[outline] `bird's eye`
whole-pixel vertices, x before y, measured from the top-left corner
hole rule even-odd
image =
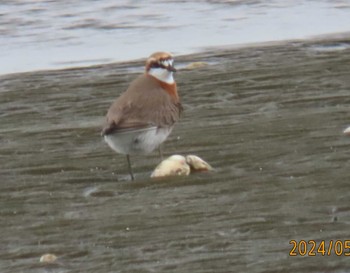
[[[157,68],[161,67],[161,63],[157,62],[155,62],[150,65],[152,66],[150,67]]]

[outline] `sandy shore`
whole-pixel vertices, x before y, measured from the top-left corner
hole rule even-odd
[[[202,52],[186,55],[176,56],[176,60],[180,68],[184,68],[187,64],[192,62],[209,61],[209,62],[216,57],[222,57],[222,55],[228,56],[231,54],[240,52],[242,55],[255,50],[267,50],[270,48],[286,47],[286,51],[289,47],[305,45],[303,46],[319,46],[324,47],[324,50],[340,50],[336,47],[331,47],[337,44],[345,44],[348,48],[350,37],[350,32],[343,32],[341,33],[335,33],[327,35],[318,35],[306,40],[300,39],[281,41],[266,42],[262,43],[242,44],[231,46],[212,47],[204,48]],[[145,59],[135,60],[124,62],[120,62],[108,64],[86,66],[82,66],[66,69],[61,69],[32,71],[21,73],[15,73],[4,75],[0,75],[0,78],[7,78],[23,74],[23,75],[37,73],[55,73],[66,70],[68,71],[81,70],[83,71],[88,70],[102,69],[103,70],[114,69],[119,71],[123,71],[139,73],[142,69],[146,56]]]

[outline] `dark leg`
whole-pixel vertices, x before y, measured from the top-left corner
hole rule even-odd
[[[132,168],[129,155],[126,155],[127,159],[128,166],[129,172],[131,179],[132,180],[134,180],[133,171],[132,173]]]
[[[161,144],[158,148],[158,150],[161,161],[163,160],[162,146]]]

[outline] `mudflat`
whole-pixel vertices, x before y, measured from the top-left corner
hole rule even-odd
[[[175,57],[178,70],[176,77],[185,112],[164,147],[164,154],[197,154],[216,168],[214,172],[154,180],[148,178],[159,161],[157,154],[133,158],[136,181],[130,182],[124,156],[113,153],[99,135],[106,111],[112,102],[143,69],[143,61],[52,71],[44,71],[0,76],[0,199],[1,233],[0,272],[7,272],[281,272],[344,272],[348,267],[349,254],[350,192],[350,138],[341,133],[350,123],[350,38],[338,38],[288,42],[232,49],[217,49],[199,54]],[[58,258],[54,265],[38,263],[44,253],[54,253]],[[192,62],[203,62],[200,66],[185,67]],[[318,247],[324,243],[327,252]]]

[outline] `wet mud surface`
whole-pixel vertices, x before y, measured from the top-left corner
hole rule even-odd
[[[215,51],[176,58],[179,71],[176,76],[185,111],[164,148],[165,155],[178,154],[195,154],[205,159],[215,168],[214,172],[189,176],[152,180],[148,177],[159,162],[158,155],[132,157],[137,181],[129,181],[125,157],[110,150],[99,135],[105,113],[112,102],[143,69],[141,62],[124,63],[73,69],[8,75],[0,77],[0,242],[0,272],[9,272],[309,272],[346,272],[349,263],[348,250],[344,248],[341,256],[337,256],[333,250],[330,256],[317,253],[315,257],[289,257],[292,246],[289,240],[315,240],[317,244],[334,240],[349,241],[350,207],[350,175],[349,171],[350,141],[342,132],[350,123],[350,39],[326,41],[290,42],[267,46]],[[40,255],[53,252],[59,258],[53,265],[39,264]],[[208,66],[192,69],[184,69],[190,62],[207,62]]]

